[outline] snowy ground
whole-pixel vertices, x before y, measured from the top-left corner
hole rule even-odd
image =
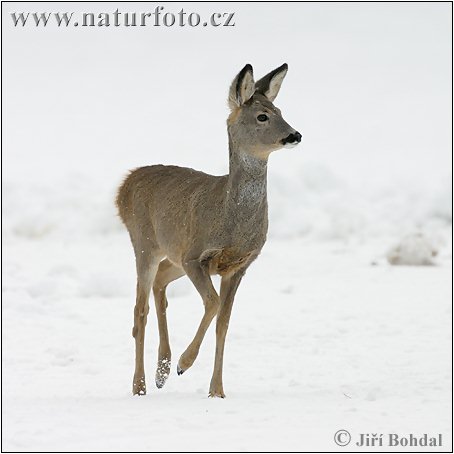
[[[360,433],[443,434],[443,451],[451,450],[452,163],[451,148],[451,4],[349,4],[291,3],[281,10],[275,5],[236,4],[216,4],[238,13],[234,30],[120,29],[14,29],[4,14],[4,64],[3,221],[3,449],[7,451],[196,451],[355,450],[336,446],[332,437],[339,428],[349,430],[356,442]],[[270,231],[267,244],[239,287],[228,334],[224,367],[225,400],[207,398],[214,357],[214,325],[210,328],[195,365],[180,377],[175,374],[176,361],[192,338],[202,315],[201,299],[185,277],[169,286],[169,329],[174,362],[170,378],[162,390],[155,389],[153,380],[157,351],[156,314],[151,309],[146,336],[147,397],[131,396],[134,350],[131,334],[135,287],[134,260],[127,233],[116,217],[113,201],[115,190],[128,168],[155,163],[174,163],[221,175],[227,171],[226,104],[227,85],[245,63],[250,62],[259,76],[288,61],[290,70],[276,103],[290,124],[304,133],[304,144],[272,155],[269,166]],[[431,266],[391,266],[385,258],[391,249],[418,234],[424,235],[424,250],[438,250]],[[115,4],[123,11],[144,11],[146,4]],[[213,13],[213,3],[186,6],[202,13]],[[3,5],[5,12],[31,9],[11,3]],[[46,10],[67,11],[69,7],[55,3]],[[77,11],[89,4],[70,4]],[[177,5],[166,4],[167,10],[178,10]]]
[[[450,370],[451,266],[449,225],[437,220],[440,252],[433,267],[396,267],[385,262],[385,238],[358,240],[358,235],[341,239],[322,240],[313,235],[288,237],[282,232],[273,232],[259,259],[252,265],[238,292],[227,341],[224,377],[226,400],[206,398],[214,356],[214,329],[210,329],[194,367],[178,378],[174,363],[171,377],[161,391],[153,387],[157,339],[155,314],[151,310],[148,324],[146,366],[149,394],[139,398],[130,396],[133,362],[132,316],[134,296],[134,262],[129,241],[106,198],[106,213],[96,212],[77,232],[57,230],[65,225],[64,206],[60,206],[60,223],[45,214],[47,205],[62,194],[29,194],[46,225],[28,225],[20,212],[8,211],[8,194],[18,200],[12,191],[7,191],[6,266],[3,294],[4,346],[4,448],[8,450],[172,450],[336,450],[332,435],[340,428],[356,433],[442,433],[447,444],[450,438]],[[169,328],[174,359],[178,358],[192,337],[202,314],[201,300],[185,277],[169,286]],[[64,192],[71,207],[70,190]],[[272,205],[272,218],[278,220]]]

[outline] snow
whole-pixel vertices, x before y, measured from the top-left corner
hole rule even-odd
[[[405,237],[396,245],[388,251],[387,258],[389,263],[393,265],[406,265],[425,266],[433,264],[433,257],[437,255],[438,251],[423,234],[415,234],[413,235],[409,235]]]
[[[18,243],[9,246],[10,257],[28,257],[28,266],[8,277],[4,297],[5,342],[4,371],[5,447],[11,450],[208,450],[252,450],[333,449],[332,436],[341,427],[358,432],[443,433],[448,440],[450,431],[450,375],[449,356],[450,308],[449,266],[411,267],[371,266],[371,249],[331,243],[313,243],[306,239],[269,241],[262,255],[250,269],[239,290],[228,333],[224,368],[225,400],[206,397],[214,359],[214,328],[210,328],[195,365],[182,376],[176,376],[176,362],[164,388],[158,391],[153,384],[158,340],[154,310],[150,311],[147,334],[146,361],[149,394],[143,398],[130,396],[133,369],[132,308],[134,282],[133,259],[125,235],[120,234],[65,246],[65,256],[82,264],[81,255],[90,254],[103,260],[87,261],[78,273],[62,271],[57,280],[50,271],[63,261],[60,244]],[[168,313],[173,359],[177,359],[191,340],[202,315],[202,304],[185,277],[170,288]],[[111,275],[112,294],[105,294],[105,274]],[[99,277],[99,286],[84,283],[88,274]],[[36,294],[32,295],[22,284],[26,274]],[[42,253],[50,257],[43,268]]]
[[[450,17],[445,4],[381,5],[291,4],[276,25],[276,5],[261,5],[261,15],[254,14],[254,5],[224,5],[237,11],[236,30],[194,30],[181,41],[181,30],[16,30],[4,23],[6,61],[3,190],[3,449],[10,451],[324,451],[343,450],[332,441],[335,431],[347,428],[357,440],[359,433],[442,434],[446,452],[451,448],[452,163],[450,137],[450,65],[445,56],[450,47]],[[267,244],[244,278],[237,295],[227,336],[224,370],[225,399],[207,398],[214,359],[214,323],[209,329],[194,366],[179,377],[175,364],[193,337],[204,310],[200,298],[186,276],[170,285],[167,292],[169,333],[173,357],[170,377],[160,391],[154,385],[158,340],[156,315],[151,303],[146,335],[147,396],[131,396],[134,354],[132,330],[135,278],[134,258],[128,235],[115,213],[114,193],[128,169],[151,163],[174,163],[221,175],[228,169],[225,127],[225,99],[230,81],[249,59],[258,77],[288,59],[289,72],[276,101],[288,122],[306,136],[303,144],[291,150],[281,150],[270,157],[268,183],[270,226]],[[246,50],[240,45],[251,32],[244,24],[245,16],[258,33]],[[262,48],[271,23],[278,41]],[[388,263],[398,248],[398,267]],[[212,5],[197,5],[197,11],[211,11]],[[155,62],[169,62],[154,72]],[[167,39],[155,44],[158,32]],[[236,43],[237,54],[227,52]],[[364,450],[351,444],[348,450]]]

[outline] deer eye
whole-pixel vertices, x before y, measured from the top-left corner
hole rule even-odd
[[[260,122],[264,122],[268,120],[270,118],[265,114],[261,114],[257,116],[257,120]]]

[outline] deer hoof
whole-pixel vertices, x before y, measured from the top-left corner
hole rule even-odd
[[[155,379],[155,382],[158,389],[160,389],[164,386],[165,382],[166,384],[167,376],[158,376],[158,373]]]
[[[209,390],[209,397],[215,397],[224,398],[226,397],[224,392],[222,383],[215,379],[212,379]]]
[[[177,365],[177,374],[179,375],[181,375],[186,371],[181,368],[179,367],[181,366]]]
[[[146,395],[146,390],[145,377],[142,377],[138,379],[139,380],[134,379],[133,384],[133,395]]]
[[[170,359],[166,358],[161,358],[163,359],[158,360],[158,363],[155,377],[155,381],[156,385],[159,389],[163,387],[170,373],[170,369],[171,363]]]
[[[214,391],[210,391],[209,393],[209,397],[212,398],[218,397],[219,398],[224,398],[226,397],[223,391],[219,392]]]

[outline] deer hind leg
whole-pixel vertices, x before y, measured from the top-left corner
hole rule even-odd
[[[186,273],[167,259],[160,263],[153,285],[153,291],[158,322],[159,334],[159,340],[158,360],[155,380],[157,388],[162,388],[170,373],[171,359],[171,352],[168,333],[166,311],[168,304],[166,296],[166,288],[169,283],[183,276]]]
[[[133,381],[133,394],[143,395],[146,394],[146,388],[144,366],[144,344],[145,330],[149,308],[148,302],[152,283],[157,271],[160,258],[151,247],[143,246],[134,243],[136,256],[137,278],[137,285],[136,302],[134,310],[134,325],[132,334],[135,339],[135,371]]]
[[[215,362],[213,374],[210,385],[209,396],[212,397],[219,397],[224,398],[225,396],[222,379],[223,359],[224,349],[226,336],[235,294],[243,276],[244,272],[241,270],[230,276],[226,276],[222,278],[221,283],[220,297],[221,303],[217,319],[216,328],[216,343]]]
[[[198,291],[202,298],[204,305],[204,314],[194,338],[180,358],[178,363],[177,370],[178,375],[184,373],[194,362],[198,354],[202,342],[206,332],[218,310],[219,306],[219,296],[214,288],[207,268],[196,259],[187,263],[184,269],[186,273]]]

